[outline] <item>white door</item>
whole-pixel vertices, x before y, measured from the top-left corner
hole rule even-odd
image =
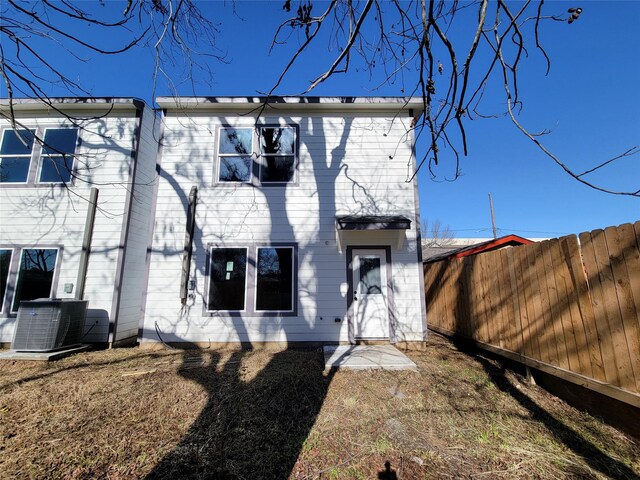
[[[353,290],[354,334],[356,338],[366,339],[389,338],[389,323],[387,297],[386,255],[384,250],[372,249],[354,249],[352,258],[353,272]]]

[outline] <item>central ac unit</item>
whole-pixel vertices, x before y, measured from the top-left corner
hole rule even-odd
[[[39,299],[20,302],[12,347],[13,350],[21,351],[44,352],[81,344],[88,302],[84,300],[64,299]]]

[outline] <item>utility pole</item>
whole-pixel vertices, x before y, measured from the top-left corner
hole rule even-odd
[[[494,239],[497,238],[497,230],[495,220],[494,211],[491,193],[488,194],[489,197],[490,207],[492,225],[493,229],[493,233]]]

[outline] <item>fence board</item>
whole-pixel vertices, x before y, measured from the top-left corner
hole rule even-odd
[[[502,251],[498,250],[494,252],[496,277],[496,314],[500,321],[500,327],[497,333],[500,340],[500,347],[512,350],[511,343],[511,314],[509,311],[509,302],[507,299],[507,293],[505,283],[505,272],[507,272],[502,263]]]
[[[485,260],[487,263],[487,270],[489,273],[489,288],[487,293],[489,301],[489,310],[491,318],[490,326],[491,324],[491,340],[493,344],[501,347],[500,331],[502,330],[502,319],[499,315],[498,306],[500,294],[500,286],[498,282],[498,268],[496,264],[496,252],[490,252],[490,254],[485,255]]]
[[[475,326],[471,317],[469,299],[471,288],[468,264],[468,257],[460,259],[461,276],[460,280],[461,290],[459,298],[459,305],[461,318],[463,319],[463,323],[466,327],[465,332],[468,338],[473,338]]]
[[[525,300],[529,314],[529,331],[530,339],[534,348],[534,357],[544,361],[548,360],[542,353],[544,349],[542,348],[539,327],[539,318],[541,314],[540,309],[540,303],[537,297],[538,292],[537,274],[535,268],[535,248],[530,248],[523,251],[527,259],[523,259],[523,278],[526,286],[525,295]]]
[[[507,335],[505,339],[505,345],[511,351],[517,351],[519,347],[518,337],[521,333],[517,330],[516,323],[516,318],[519,314],[516,308],[516,305],[513,300],[514,296],[512,289],[508,252],[510,248],[498,250],[500,257],[500,262],[499,266],[500,274],[500,299],[502,307],[502,313],[505,324],[504,328]]]
[[[444,327],[442,316],[444,311],[441,304],[441,295],[443,295],[442,280],[442,272],[446,267],[446,262],[437,262],[439,263],[428,264],[426,267],[426,274],[427,278],[426,283],[427,287],[426,299],[428,307],[427,312],[429,321],[434,323],[444,329]]]
[[[503,319],[502,336],[504,343],[503,347],[511,351],[516,351],[516,342],[515,317],[509,270],[507,254],[508,249],[501,249],[496,251],[499,257],[498,269],[499,273],[499,287],[500,295],[499,299],[502,319]]]
[[[499,341],[500,320],[497,316],[497,287],[495,258],[495,252],[491,252],[482,256],[485,263],[485,272],[487,272],[487,300],[489,320],[489,336],[491,344],[499,346],[500,340]]]
[[[456,305],[458,293],[456,273],[457,273],[457,260],[450,263],[448,272],[447,281],[448,290],[447,295],[447,315],[449,319],[448,326],[452,331],[458,331],[458,324],[456,316]]]
[[[514,269],[517,286],[518,301],[520,308],[520,317],[522,326],[523,348],[523,353],[534,358],[540,358],[538,353],[534,345],[534,339],[531,332],[530,309],[531,307],[527,301],[527,294],[528,286],[525,275],[523,271],[527,262],[527,255],[528,249],[518,248],[510,249],[514,262]]]
[[[474,313],[473,307],[474,303],[474,286],[472,281],[473,257],[466,257],[463,259],[465,282],[467,286],[466,295],[464,301],[465,309],[469,325],[470,325],[470,338],[474,339],[478,339],[479,322]]]
[[[455,320],[455,327],[456,331],[464,333],[468,330],[463,317],[460,312],[460,303],[462,294],[461,289],[462,284],[461,280],[462,270],[462,263],[460,259],[456,259],[453,263],[454,267],[453,272],[452,284],[455,289],[455,295],[452,299],[452,313]]]
[[[549,240],[543,248],[543,252],[545,263],[545,272],[548,279],[548,291],[551,313],[551,318],[554,334],[554,340],[558,355],[558,366],[572,371],[572,365],[567,351],[566,312],[562,310],[561,300],[566,294],[565,278],[562,274],[561,265],[558,261],[557,253],[559,248],[557,240]]]
[[[536,312],[535,321],[535,330],[539,339],[540,353],[542,360],[555,365],[557,361],[557,356],[552,353],[555,348],[550,337],[546,318],[545,305],[545,294],[546,286],[544,272],[544,267],[541,256],[541,244],[534,244],[531,254],[532,260],[531,269],[532,267],[533,297],[534,308]]]
[[[484,291],[486,287],[486,283],[483,278],[483,272],[482,272],[484,264],[482,261],[482,255],[477,255],[472,257],[473,261],[472,281],[476,291],[476,294],[474,298],[474,311],[475,317],[480,324],[480,328],[478,331],[478,340],[488,343],[488,320],[485,310],[485,300],[486,295]]]
[[[587,340],[583,318],[579,306],[579,301],[578,290],[579,286],[586,283],[584,269],[577,237],[573,235],[559,239],[565,254],[570,276],[570,290],[568,290],[569,296],[569,304],[571,315],[571,321],[573,328],[573,335],[577,356],[579,363],[579,373],[592,377],[592,369],[589,358]]]

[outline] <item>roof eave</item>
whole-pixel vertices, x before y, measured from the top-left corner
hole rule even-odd
[[[48,99],[16,98],[11,99],[5,98],[0,99],[0,111],[6,113],[12,110],[16,113],[47,112],[49,113],[58,111],[63,112],[72,110],[79,111],[139,110],[143,109],[146,105],[144,101],[140,99],[131,97],[127,98],[119,97],[57,97]]]
[[[264,105],[268,110],[307,111],[315,111],[320,112],[339,111],[396,112],[413,110],[414,115],[421,113],[423,108],[422,98],[398,97],[269,97],[257,96],[255,97],[157,97],[156,102],[160,108],[171,111],[223,111],[244,112],[259,111]]]

